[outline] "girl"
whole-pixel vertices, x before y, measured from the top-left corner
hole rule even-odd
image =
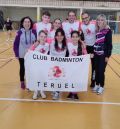
[[[69,43],[68,44],[68,48],[69,56],[77,56],[85,54],[87,54],[86,48],[84,44],[82,44],[84,43],[79,41],[81,41],[80,36],[80,35],[79,31],[72,31],[71,36],[71,41],[73,42]],[[77,94],[78,93],[73,92],[75,93],[72,92],[71,91],[67,97],[67,99],[69,99],[78,100],[79,98]]]
[[[55,56],[65,57],[67,52],[66,40],[64,30],[62,28],[58,28],[55,33],[55,40],[52,44],[51,42],[50,49],[50,55]],[[60,94],[57,90],[55,93],[54,91],[52,95],[54,96],[52,96],[53,100],[59,99],[59,94]]]
[[[20,66],[20,74],[21,88],[24,89],[25,89],[24,77],[25,75],[24,59],[25,54],[31,45],[32,44],[33,44],[36,39],[37,33],[36,35],[36,31],[32,29],[33,27],[33,23],[30,17],[26,17],[22,18],[22,19],[20,23],[20,30],[18,31],[14,41],[14,47],[13,45],[14,49],[13,47],[15,55],[18,58]]]
[[[106,17],[104,14],[100,14],[99,16],[98,14],[97,20],[97,24],[96,22],[97,27],[96,40],[94,47],[94,51],[95,65],[95,78],[96,84],[94,88],[93,87],[93,92],[97,93],[98,94],[102,94],[104,90],[104,86],[105,74],[104,75],[106,67],[106,66],[111,55],[112,51],[112,34],[111,30],[107,24]]]
[[[62,26],[61,20],[58,18],[54,20],[53,23],[53,27],[51,31],[50,30],[49,38],[54,39],[56,30],[59,28],[63,27]]]
[[[38,33],[38,37],[36,42],[34,42],[36,43],[32,45],[30,49],[31,50],[39,51],[39,52],[44,54],[48,54],[49,50],[49,45],[47,42],[46,44],[47,34],[45,31],[42,30]],[[36,98],[37,100],[39,96],[39,92],[41,96],[44,100],[46,97],[46,93],[45,95],[44,91],[40,91],[36,90],[37,91],[34,91],[33,97],[34,101]]]

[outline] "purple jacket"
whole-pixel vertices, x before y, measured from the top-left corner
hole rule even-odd
[[[16,57],[20,58],[24,58],[25,52],[26,54],[27,48],[28,50],[30,46],[34,43],[37,38],[37,34],[35,30],[33,30],[33,29],[28,31],[27,33],[23,27],[22,29],[21,29],[18,31],[14,41],[13,49]]]

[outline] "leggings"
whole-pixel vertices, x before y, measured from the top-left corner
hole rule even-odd
[[[20,81],[24,81],[25,72],[24,59],[25,58],[19,58],[20,69],[19,73],[20,77]]]

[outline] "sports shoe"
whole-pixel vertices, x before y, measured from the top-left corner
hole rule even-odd
[[[69,93],[67,97],[68,100],[73,99],[73,94],[71,93]]]
[[[104,88],[102,87],[100,87],[97,92],[98,95],[102,94],[104,90]]]
[[[43,100],[44,99],[46,98],[46,95],[44,91],[40,91],[40,94]]]
[[[99,91],[100,86],[96,85],[95,86],[92,90],[94,93],[97,93],[98,89]]]
[[[54,100],[58,100],[60,96],[60,93],[56,91],[56,92],[53,93],[53,95],[52,99]]]
[[[24,81],[21,81],[21,87],[24,91],[25,89],[25,85]]]
[[[79,100],[79,98],[77,94],[73,94],[73,100]]]
[[[33,97],[31,97],[35,100],[38,99],[38,91],[34,91]]]
[[[52,97],[55,93],[55,91],[52,91],[51,93]]]
[[[95,85],[95,81],[93,79],[90,86],[92,89]]]

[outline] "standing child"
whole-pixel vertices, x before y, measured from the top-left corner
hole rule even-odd
[[[67,44],[68,46],[69,57],[74,56],[79,56],[85,54],[87,54],[86,48],[80,41],[80,36],[79,31],[72,31],[71,36],[71,41],[73,41]],[[79,98],[76,92],[70,92],[68,96],[67,95],[67,99],[69,99],[78,100]]]
[[[50,18],[51,14],[47,11],[45,11],[44,13],[43,11],[42,17],[42,21],[37,23],[34,25],[34,30],[35,28],[37,32],[37,36],[41,30],[44,30],[47,34],[48,36],[49,34],[51,29],[51,25],[52,26],[50,22]]]
[[[38,34],[37,41],[31,46],[30,50],[32,50],[39,51],[39,52],[44,54],[48,54],[49,50],[49,45],[47,42],[46,44],[47,34],[45,31],[41,30]],[[46,97],[46,93],[45,95],[44,91],[40,90],[42,91],[35,90],[37,91],[34,91],[33,97],[34,101],[36,98],[37,100],[39,96],[39,92],[41,96],[44,100]]]
[[[66,55],[67,50],[66,41],[64,30],[61,28],[60,28],[56,30],[55,35],[55,40],[52,44],[51,42],[50,49],[50,55],[54,56],[65,57]],[[59,97],[60,92],[59,91],[55,91],[54,93],[53,91],[53,98],[52,96],[53,100],[55,100],[59,99]]]
[[[56,30],[59,28],[63,27],[62,26],[61,20],[58,18],[56,18],[53,22],[52,26],[53,26],[50,32],[49,37],[49,38],[54,39]]]

